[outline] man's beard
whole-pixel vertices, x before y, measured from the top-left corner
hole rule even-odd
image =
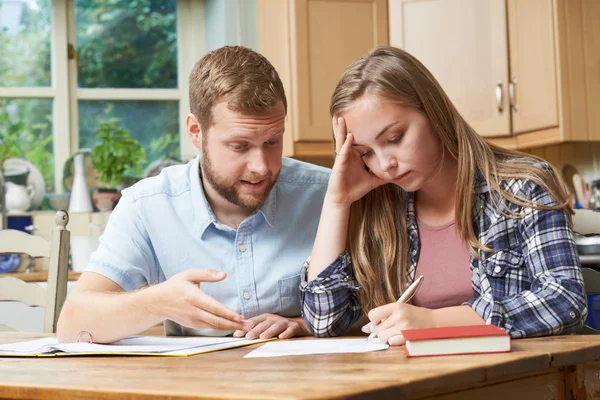
[[[200,162],[201,170],[201,177],[205,179],[217,192],[222,197],[231,203],[246,210],[251,213],[260,208],[266,199],[277,180],[278,176],[273,176],[272,171],[265,177],[261,178],[268,181],[267,185],[261,193],[253,194],[251,199],[243,199],[235,186],[238,180],[231,182],[221,176],[214,170],[213,165],[206,151],[206,146],[203,146],[202,155]]]

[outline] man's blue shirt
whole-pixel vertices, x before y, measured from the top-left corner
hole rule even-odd
[[[300,316],[300,268],[312,249],[330,170],[295,160],[284,158],[279,178],[262,206],[253,214],[245,219],[236,230],[217,221],[206,199],[199,175],[198,157],[187,164],[164,169],[159,176],[146,179],[123,191],[121,199],[111,215],[98,249],[92,256],[86,271],[98,273],[114,281],[126,291],[132,291],[146,284],[153,285],[160,283],[189,268],[213,269],[226,272],[227,276],[222,282],[200,283],[201,290],[248,319],[267,312],[288,317]],[[192,331],[169,322],[169,334],[224,334],[206,329]]]

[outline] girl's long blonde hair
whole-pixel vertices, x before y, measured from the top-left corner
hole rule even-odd
[[[347,111],[362,95],[371,95],[378,98],[415,109],[427,117],[434,133],[438,135],[445,155],[455,158],[458,164],[455,213],[457,235],[467,244],[473,256],[478,257],[478,250],[491,251],[478,241],[473,228],[472,215],[473,190],[476,171],[480,172],[490,191],[517,205],[539,209],[566,209],[571,216],[572,211],[567,193],[554,168],[546,169],[534,164],[531,159],[544,160],[516,151],[502,148],[490,143],[476,133],[462,117],[431,73],[415,58],[403,50],[389,46],[379,46],[347,67],[337,85],[332,96],[330,110],[332,116]],[[372,191],[351,206],[347,245],[356,278],[363,288],[358,296],[364,311],[395,301],[400,293],[405,289],[407,281],[407,260],[408,248],[405,194],[397,185],[387,184]],[[526,178],[539,185],[551,195],[556,202],[553,206],[538,205],[527,199],[517,197],[503,190],[500,185],[501,180]],[[510,213],[505,207],[500,212]],[[496,206],[502,208],[496,200]]]

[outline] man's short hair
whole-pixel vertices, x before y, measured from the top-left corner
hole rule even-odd
[[[207,130],[213,123],[212,109],[218,102],[227,101],[229,110],[255,115],[260,115],[274,108],[281,101],[287,113],[287,103],[283,85],[275,68],[264,56],[248,48],[241,46],[226,46],[217,49],[207,54],[197,61],[190,75],[189,84],[189,96],[191,112],[196,116],[202,130]]]

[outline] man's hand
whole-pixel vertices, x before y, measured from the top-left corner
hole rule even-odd
[[[278,315],[270,314],[263,314],[249,319],[248,321],[252,322],[254,326],[247,330],[241,329],[234,332],[233,337],[242,337],[244,336],[248,339],[264,339],[271,338],[276,336],[280,339],[286,339],[296,336],[307,335],[308,333],[303,319],[299,317],[289,319]]]
[[[251,329],[254,325],[244,320],[241,315],[220,303],[203,292],[198,285],[204,282],[215,282],[223,280],[227,275],[223,272],[207,269],[195,269],[187,270],[175,275],[166,281],[160,284],[147,289],[155,292],[154,301],[156,309],[148,311],[159,313],[162,319],[169,319],[181,325],[192,328],[209,328],[217,330],[236,330]]]

